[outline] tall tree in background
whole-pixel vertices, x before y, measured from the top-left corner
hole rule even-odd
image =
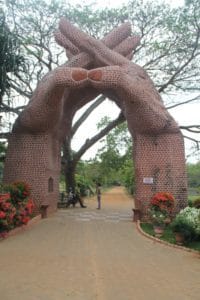
[[[122,184],[129,188],[130,188],[128,184],[127,177],[127,173],[130,177],[131,187],[133,187],[134,177],[134,171],[132,157],[132,141],[131,136],[128,131],[126,122],[125,122],[118,125],[114,128],[101,140],[102,146],[97,152],[95,159],[99,162],[99,168],[98,175],[102,183],[107,185],[118,184]],[[97,125],[98,128],[105,128],[107,124],[109,124],[110,120],[108,117],[104,117]]]
[[[10,29],[6,23],[4,11],[0,8],[0,105],[2,105],[3,97],[5,94],[10,95],[11,79],[9,74],[16,76],[20,70],[23,66],[24,60],[20,52],[20,46],[18,38],[15,34],[15,32],[10,30]]]
[[[31,0],[21,1],[6,0],[6,21],[9,27],[13,27],[16,35],[22,46],[23,55],[26,60],[26,66],[13,76],[8,75],[9,85],[12,93],[8,100],[5,95],[0,111],[18,114],[30,98],[37,83],[48,71],[66,61],[65,52],[54,42],[54,31],[57,27],[60,17],[64,15],[72,22],[91,35],[100,38],[120,23],[128,20],[133,24],[135,32],[141,37],[141,43],[134,53],[134,61],[145,68],[153,79],[157,88],[162,95],[169,109],[180,105],[199,100],[200,88],[199,84],[200,74],[199,62],[200,50],[200,8],[197,0],[187,1],[186,6],[172,9],[165,4],[159,4],[151,2],[145,2],[138,0],[132,1],[118,9],[95,9],[92,5],[80,6],[72,6],[65,1],[52,0],[50,3],[43,0]],[[63,161],[65,165],[66,175],[74,173],[74,167],[85,151],[106,134],[114,126],[123,121],[123,116],[119,116],[103,129],[95,136],[86,140],[77,153],[71,151],[71,141],[78,127],[82,125],[95,108],[104,100],[97,100],[77,122],[74,126],[71,119],[71,133],[66,139],[63,152]],[[181,126],[186,131],[200,131],[199,124],[191,124],[191,126]],[[177,93],[181,99],[174,97]]]

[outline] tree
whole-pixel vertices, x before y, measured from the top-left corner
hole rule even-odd
[[[6,23],[6,20],[4,12],[1,8],[0,10],[0,105],[2,106],[3,97],[5,94],[9,94],[11,82],[11,80],[8,74],[14,74],[16,77],[21,67],[22,69],[24,61],[22,56],[20,52],[20,46],[19,41],[14,31],[11,31]]]
[[[134,52],[134,61],[144,67],[153,79],[159,91],[165,99],[166,105],[171,109],[176,106],[199,100],[199,86],[200,72],[199,65],[200,9],[197,0],[186,1],[187,6],[175,9],[163,4],[159,4],[152,2],[130,1],[128,5],[124,5],[118,9],[95,9],[92,5],[81,6],[72,6],[64,1],[53,0],[49,3],[43,0],[35,0],[19,1],[7,0],[6,5],[6,16],[8,25],[15,28],[15,33],[21,44],[23,55],[26,59],[26,66],[11,78],[8,74],[9,84],[13,96],[20,95],[20,103],[12,105],[8,102],[1,107],[2,111],[18,114],[30,98],[37,83],[45,73],[66,60],[65,51],[55,43],[53,34],[61,15],[65,14],[68,19],[90,34],[100,38],[118,24],[128,20],[134,24],[134,28],[141,38],[141,42]],[[96,103],[92,105],[73,127],[73,116],[69,121],[71,128],[71,134],[67,136],[63,151],[63,160],[66,165],[66,173],[73,173],[78,161],[88,148],[105,135],[114,126],[123,121],[123,114],[109,124],[96,136],[86,140],[77,153],[71,151],[71,141],[76,130],[99,104],[99,98]],[[199,132],[199,124],[192,124],[181,129]],[[174,93],[181,95],[180,101],[174,100]],[[185,98],[186,93],[196,93],[191,97]]]
[[[125,163],[128,167],[128,161],[132,159],[132,144],[131,137],[127,129],[127,125],[124,121],[124,123],[118,125],[109,132],[104,139],[101,140],[102,146],[98,151],[95,158],[99,163],[98,178],[101,182],[107,185],[118,184],[125,183],[123,179],[124,171],[125,171],[124,167]],[[105,117],[98,123],[97,127],[100,129],[105,127],[110,121],[109,117]],[[133,168],[132,171],[133,174]]]
[[[200,179],[199,181],[200,175],[200,162],[199,162],[195,164],[187,164],[188,178],[188,183],[190,188],[196,188],[200,189]]]

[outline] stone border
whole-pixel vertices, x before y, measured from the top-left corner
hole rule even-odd
[[[27,225],[23,225],[19,227],[17,227],[13,229],[8,232],[5,238],[0,238],[0,241],[2,241],[21,232],[23,232],[29,229],[34,225],[38,223],[41,219],[41,215],[36,215],[38,216],[33,217],[28,223]]]
[[[198,254],[200,257],[200,251],[191,249],[186,247],[174,244],[172,244],[168,242],[155,237],[143,231],[143,230],[140,225],[140,221],[139,219],[136,223],[136,227],[139,233],[146,237],[146,238],[150,239],[155,242],[157,242],[164,245],[181,250],[189,252],[194,254]]]

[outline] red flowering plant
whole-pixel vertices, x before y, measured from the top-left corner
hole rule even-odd
[[[4,194],[0,194],[0,237],[4,237],[6,236],[8,231],[14,227],[14,225],[13,221],[16,214],[16,209],[12,204],[10,200],[10,194],[8,193]]]
[[[165,213],[170,214],[172,211],[174,207],[174,204],[175,200],[172,194],[167,192],[159,192],[154,195],[151,200],[150,203],[151,208],[154,208],[154,210],[162,211],[163,212],[167,212]]]
[[[164,224],[166,219],[170,216],[173,210],[175,200],[172,194],[167,192],[158,192],[160,193],[156,193],[151,199],[150,202],[149,213],[153,223],[160,224]]]
[[[23,225],[28,223],[28,222],[32,216],[34,205],[32,199],[28,198],[30,197],[30,188],[28,184],[27,183],[18,181],[11,184],[5,186],[4,188],[8,193],[9,191],[9,202],[15,209],[15,213],[12,218],[12,226],[15,227]]]
[[[9,191],[10,195],[11,195],[11,199],[14,205],[21,205],[22,202],[26,202],[28,197],[30,196],[30,190],[31,192],[30,186],[26,183],[22,181],[17,181],[13,183],[6,186],[5,187],[6,190]]]
[[[34,207],[34,205],[32,199],[28,198],[26,202],[24,202],[19,205],[19,202],[18,205],[15,217],[14,218],[14,222],[15,226],[17,226],[26,225],[29,221],[31,219]]]

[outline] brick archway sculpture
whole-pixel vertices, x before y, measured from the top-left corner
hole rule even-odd
[[[65,64],[48,73],[39,83],[28,105],[16,120],[10,137],[4,172],[4,183],[20,180],[28,182],[32,188],[32,195],[39,211],[42,206],[48,206],[48,212],[56,211],[59,190],[60,160],[60,152],[63,141],[69,132],[70,125],[75,112],[98,95],[102,93],[109,96],[122,110],[127,120],[128,127],[134,142],[133,160],[135,165],[136,187],[136,193],[135,198],[136,206],[145,215],[150,198],[156,191],[170,191],[176,198],[176,211],[185,206],[187,198],[187,184],[185,168],[184,143],[182,135],[177,124],[166,109],[150,78],[142,68],[129,60],[139,41],[138,37],[131,34],[130,24],[126,23],[113,30],[99,42],[81,31],[64,18],[60,20],[59,29],[55,35],[57,42],[65,48],[69,61]]]

